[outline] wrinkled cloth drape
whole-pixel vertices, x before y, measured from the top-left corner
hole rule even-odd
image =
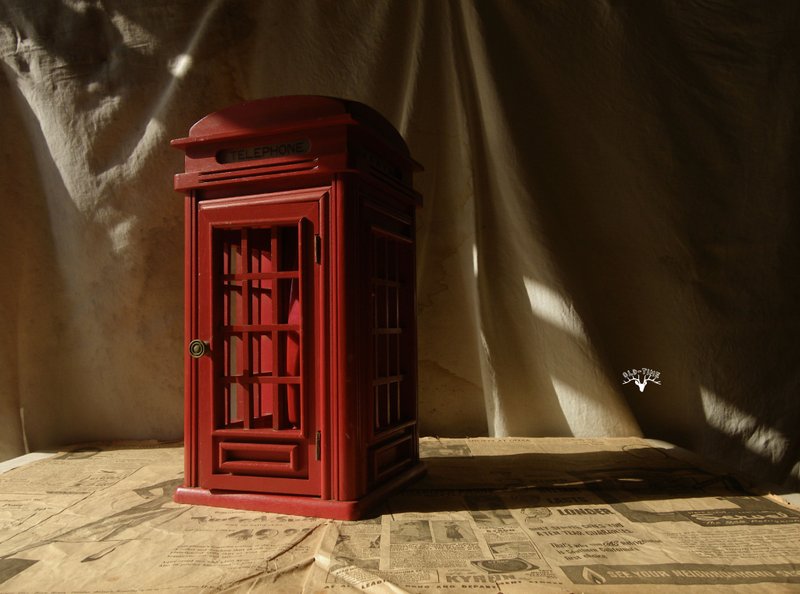
[[[167,145],[207,113],[243,100],[287,94],[318,94],[355,99],[378,109],[396,125],[425,169],[415,182],[425,198],[418,229],[419,400],[422,433],[439,435],[638,436],[666,439],[772,481],[796,484],[800,471],[800,406],[798,169],[800,94],[800,7],[794,2],[556,2],[356,0],[325,2],[238,1],[6,0],[0,2],[0,206],[0,458],[75,440],[177,438],[182,432],[182,200],[172,189],[172,175],[182,169],[181,154]],[[640,392],[622,373],[646,367],[661,373]]]

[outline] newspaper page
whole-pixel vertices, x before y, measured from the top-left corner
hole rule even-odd
[[[777,498],[745,486],[737,478],[708,469],[667,448],[655,447],[639,439],[423,439],[421,445],[428,471],[426,477],[392,498],[369,519],[347,522],[176,504],[171,497],[182,480],[182,448],[176,444],[131,444],[80,448],[0,473],[0,592],[160,592],[381,593],[494,592],[513,594],[537,592],[760,593],[800,592],[800,511]]]
[[[182,481],[183,447],[175,444],[168,446],[152,444],[148,447],[140,446],[89,447],[62,454],[0,474],[0,592],[221,592],[263,588],[271,592],[299,593],[327,522],[318,519],[184,505],[172,502],[173,491]]]
[[[447,440],[423,439],[421,449],[428,465],[428,477],[392,500],[382,516],[367,522],[336,522],[326,533],[306,592],[500,592],[510,594],[538,592],[800,592],[800,511],[774,498],[751,493],[733,476],[715,474],[640,439],[485,439]]]

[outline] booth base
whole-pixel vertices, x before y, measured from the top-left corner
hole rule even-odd
[[[269,512],[341,520],[359,520],[386,499],[410,483],[419,479],[425,474],[425,464],[419,463],[401,474],[380,485],[360,499],[351,501],[327,500],[307,496],[209,490],[195,487],[179,487],[175,492],[174,501],[180,503],[254,511]]]

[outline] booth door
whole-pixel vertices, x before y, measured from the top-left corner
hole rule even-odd
[[[320,245],[320,196],[310,197],[307,192],[201,202],[198,209],[198,334],[208,343],[209,353],[198,361],[198,446],[199,480],[201,488],[288,494],[320,495],[321,487],[316,366],[320,357],[317,336],[321,266],[317,263]]]

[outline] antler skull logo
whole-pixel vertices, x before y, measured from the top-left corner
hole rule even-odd
[[[636,384],[640,392],[644,392],[646,385],[650,382],[661,386],[660,376],[660,372],[649,368],[644,368],[640,369],[633,369],[623,372],[624,382],[623,380],[622,385],[632,382]]]

